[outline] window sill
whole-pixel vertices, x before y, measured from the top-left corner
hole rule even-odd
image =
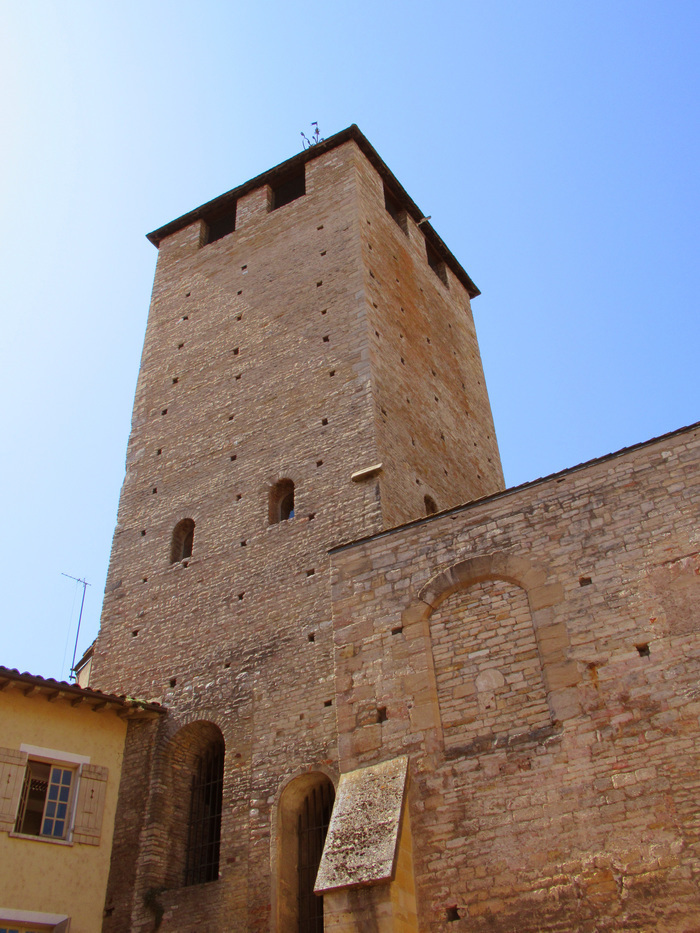
[[[192,557],[188,557],[171,563],[169,567],[170,570],[176,570],[188,567],[196,562]]]
[[[72,840],[62,839],[39,835],[31,835],[12,831],[7,834],[11,837],[31,841],[35,841],[72,847],[74,844]]]

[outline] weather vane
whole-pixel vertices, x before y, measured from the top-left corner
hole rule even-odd
[[[303,141],[303,145],[304,149],[308,149],[320,142],[324,141],[324,138],[320,137],[320,133],[317,121],[312,121],[311,124],[315,128],[311,135],[310,139],[302,130],[301,134]]]

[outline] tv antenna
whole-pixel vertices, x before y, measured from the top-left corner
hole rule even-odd
[[[86,588],[90,585],[85,579],[81,579],[65,573],[62,573],[63,576],[82,584],[83,590],[76,635],[72,662],[70,672],[70,676],[74,678],[75,676],[75,666],[78,642],[86,592]]]

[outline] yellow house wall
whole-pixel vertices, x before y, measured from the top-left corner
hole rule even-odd
[[[29,698],[19,691],[8,689],[0,694],[0,746],[19,750],[23,743],[91,758],[89,763],[109,768],[100,845],[68,844],[12,836],[5,832],[0,833],[0,917],[3,908],[67,915],[71,917],[70,933],[97,933],[101,926],[126,728],[126,723],[110,710],[96,712],[86,706],[71,707],[69,703],[61,700],[50,702],[41,694]]]

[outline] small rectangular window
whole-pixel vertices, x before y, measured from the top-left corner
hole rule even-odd
[[[445,261],[441,260],[436,252],[426,240],[426,252],[429,265],[446,286],[448,283]]]
[[[385,186],[384,191],[385,206],[387,211],[401,229],[404,234],[408,235],[408,220],[406,210],[402,208],[397,200],[389,191]]]
[[[207,233],[205,241],[205,245],[216,241],[235,231],[236,227],[236,203],[234,202],[233,206],[228,206],[226,210],[204,218],[207,225]]]
[[[305,173],[303,165],[301,171],[294,175],[285,177],[283,180],[272,186],[272,204],[271,209],[275,210],[305,195],[306,194],[305,183]]]
[[[89,757],[23,744],[19,750],[0,747],[0,785],[6,792],[0,795],[0,831],[50,841],[67,841],[74,844],[99,845],[108,775],[108,768],[89,763]]]

